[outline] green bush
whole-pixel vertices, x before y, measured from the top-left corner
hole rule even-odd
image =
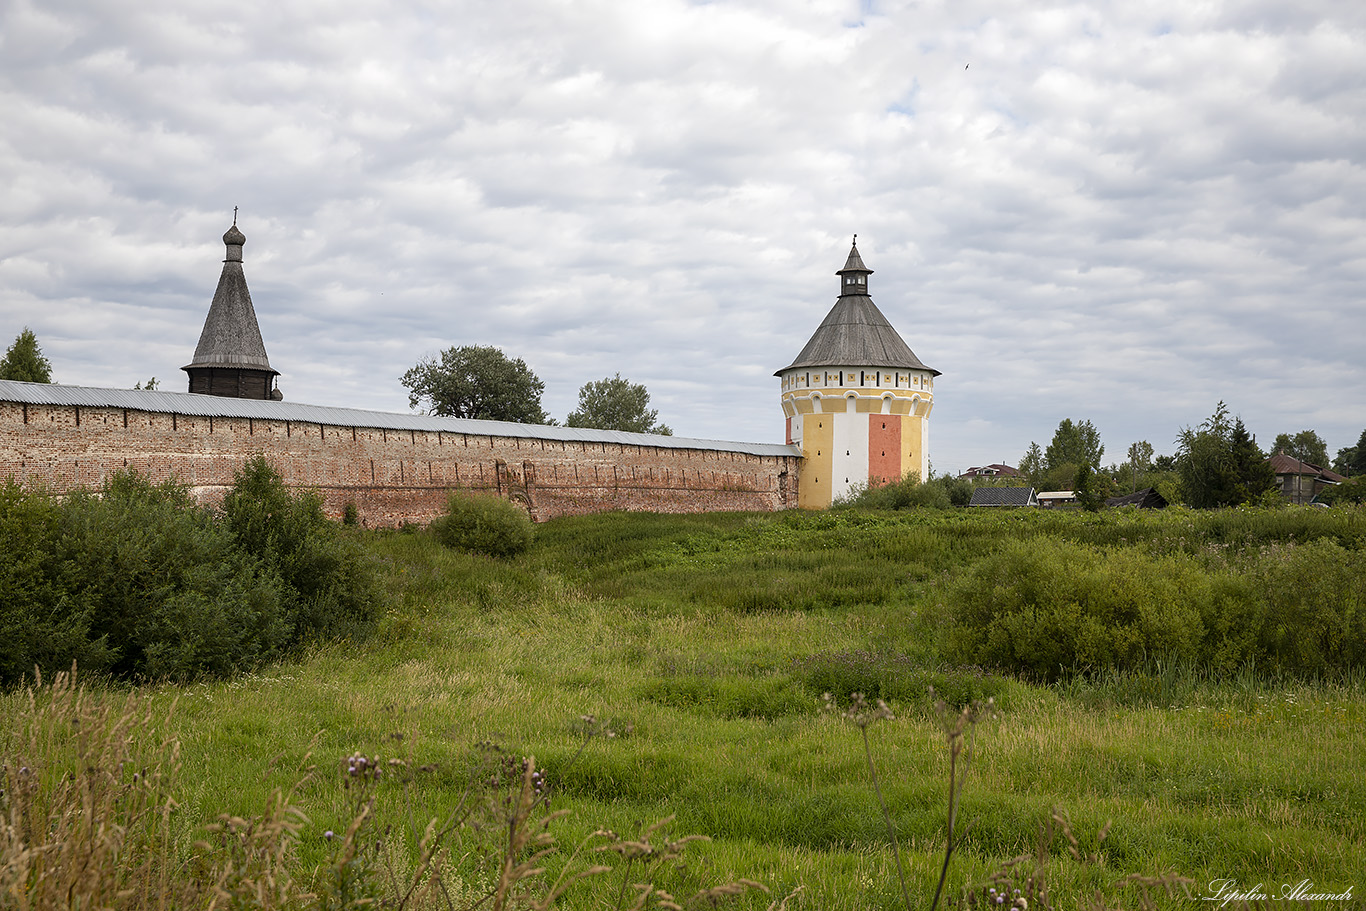
[[[48,672],[69,668],[74,661],[87,671],[126,679],[183,678],[223,673],[273,657],[288,641],[278,586],[261,572],[255,560],[236,550],[231,536],[208,511],[194,507],[184,489],[172,484],[154,485],[129,470],[110,476],[97,495],[80,489],[59,501],[40,491],[23,491],[11,482],[0,490],[0,534],[9,558],[0,571],[0,681],[10,685],[39,667]]]
[[[1360,504],[1366,503],[1366,475],[1349,479],[1339,484],[1331,486],[1318,495],[1318,500],[1333,505]]]
[[[920,507],[940,509],[947,509],[952,505],[950,491],[942,484],[934,483],[922,484],[917,472],[911,471],[900,479],[880,486],[865,483],[855,485],[847,496],[838,499],[834,505],[838,508],[886,509],[895,510]]]
[[[964,478],[959,478],[949,475],[943,475],[932,478],[929,484],[939,486],[944,489],[952,506],[966,506],[970,503],[974,489],[974,485],[971,480]]]
[[[359,637],[367,632],[378,616],[379,590],[366,559],[325,520],[315,495],[290,493],[267,463],[259,459],[246,464],[228,498],[225,516],[194,505],[186,489],[172,482],[155,485],[131,470],[112,474],[97,493],[78,489],[62,499],[6,481],[0,488],[0,611],[0,685],[12,685],[38,667],[47,672],[69,669],[74,661],[86,672],[122,679],[190,679],[205,675],[224,675],[273,659],[310,636]]]
[[[360,549],[341,536],[323,514],[321,499],[312,491],[290,492],[273,466],[262,455],[249,459],[235,477],[234,488],[224,498],[223,509],[227,524],[239,550],[256,558],[283,583],[283,596],[291,643],[311,638],[364,638],[378,617],[380,597],[377,583]]]
[[[91,609],[84,600],[71,597],[62,585],[63,558],[59,548],[63,532],[63,511],[61,503],[40,489],[24,490],[10,478],[0,485],[0,600],[0,684],[9,685],[32,673],[36,664],[46,669],[68,669],[74,660],[92,668],[106,667],[111,660],[106,640],[91,637]]]
[[[1321,539],[1307,544],[1266,548],[1261,552],[1257,573],[1266,602],[1259,636],[1260,660],[1274,668],[1309,675],[1321,675],[1333,671],[1366,665],[1366,562],[1359,551],[1350,551],[1331,541]]]
[[[438,540],[447,547],[495,557],[512,557],[526,551],[532,543],[534,532],[530,517],[515,504],[496,496],[455,492],[450,496],[445,514],[434,521],[430,527]]]
[[[952,660],[1003,668],[1050,681],[1084,672],[1138,669],[1154,659],[1183,661],[1218,675],[1230,675],[1250,667],[1302,677],[1334,675],[1366,666],[1366,564],[1359,551],[1323,536],[1302,544],[1279,543],[1229,552],[1216,540],[1198,553],[1098,547],[1045,537],[1011,544],[947,585],[939,611],[947,631],[947,656]],[[1279,523],[1276,512],[1243,518],[1243,522]],[[1239,541],[1245,533],[1230,524],[1217,527]],[[1237,511],[1230,511],[1226,523],[1238,520]]]
[[[209,511],[194,506],[184,489],[170,482],[156,486],[132,471],[111,475],[97,496],[81,491],[69,497],[64,514],[64,537],[59,552],[65,566],[60,581],[68,596],[88,610],[93,634],[101,637],[111,651],[105,667],[82,666],[124,678],[185,679],[203,674],[220,675],[275,656],[288,640],[288,626],[282,612],[281,591],[250,556],[235,549],[232,536]]]
[[[1210,581],[1193,559],[1182,555],[1154,558],[1131,551],[1106,552],[1082,545],[1044,538],[1008,545],[1002,553],[983,560],[961,580],[950,585],[947,598],[952,618],[948,644],[951,660],[1019,671],[1038,679],[1053,680],[1076,671],[1133,667],[1151,655],[1196,658],[1206,638],[1200,605],[1209,598]]]

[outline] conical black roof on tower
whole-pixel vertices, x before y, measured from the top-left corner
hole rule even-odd
[[[841,296],[794,361],[775,375],[797,368],[848,365],[862,365],[927,371],[935,376],[941,373],[922,363],[869,297],[867,276],[873,273],[865,265],[857,248],[855,239],[845,265],[837,274],[841,276]]]

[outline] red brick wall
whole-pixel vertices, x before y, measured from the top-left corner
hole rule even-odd
[[[870,483],[881,484],[897,481],[901,478],[901,443],[902,415],[869,415],[869,471]]]
[[[290,486],[318,489],[329,514],[339,517],[346,503],[354,501],[365,524],[378,526],[427,521],[441,511],[450,488],[488,490],[527,504],[535,519],[610,510],[689,512],[717,510],[775,510],[795,506],[800,458],[787,456],[759,456],[736,452],[472,435],[447,432],[394,430],[239,418],[195,417],[120,409],[7,403],[0,403],[0,475],[41,482],[57,493],[82,485],[93,487],[112,471],[131,466],[155,481],[174,478],[192,488],[204,502],[219,499],[246,457],[259,453],[270,458]]]

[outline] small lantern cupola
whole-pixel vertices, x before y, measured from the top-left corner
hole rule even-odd
[[[860,295],[868,295],[868,277],[874,271],[866,268],[857,248],[857,237],[855,233],[849,255],[843,268],[836,273],[841,276],[840,296],[855,294]]]

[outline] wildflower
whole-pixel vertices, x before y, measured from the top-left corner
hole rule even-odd
[[[332,840],[335,836],[334,830],[327,830],[323,836],[325,840]]]

